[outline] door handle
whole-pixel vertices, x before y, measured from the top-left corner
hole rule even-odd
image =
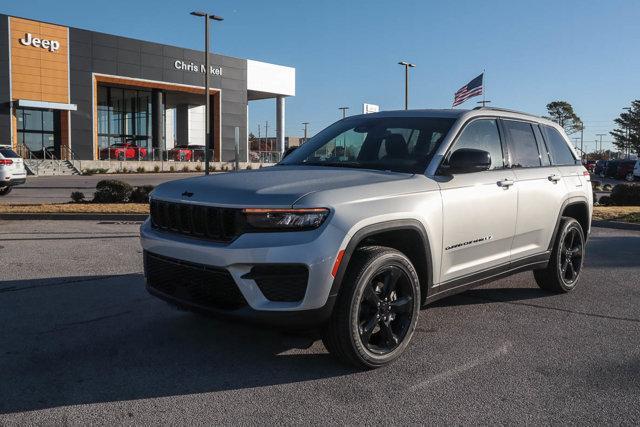
[[[503,179],[505,180],[498,181],[497,184],[499,187],[508,188],[513,185],[514,185],[514,181],[510,179]]]
[[[561,176],[557,174],[553,174],[548,176],[548,180],[554,183],[556,183],[561,180]]]

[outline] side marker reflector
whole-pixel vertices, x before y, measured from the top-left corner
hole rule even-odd
[[[336,276],[342,260],[344,256],[345,252],[345,250],[340,250],[337,255],[336,258],[332,271],[331,275],[335,278]]]

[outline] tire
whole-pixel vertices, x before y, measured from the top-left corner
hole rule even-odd
[[[0,188],[0,196],[4,196],[8,194],[12,191],[12,187],[11,186],[7,186],[9,187]]]
[[[583,231],[581,226],[576,219],[568,217],[563,217],[560,226],[553,248],[550,260],[546,269],[534,270],[534,276],[539,287],[545,290],[556,293],[567,293],[574,289],[577,285],[582,268],[585,254],[585,240]]]
[[[402,253],[394,249],[378,246],[359,248],[354,254],[350,262],[332,315],[323,332],[323,342],[331,354],[343,362],[361,368],[369,369],[381,367],[394,361],[402,354],[408,345],[416,326],[421,302],[419,278],[416,271],[409,259]]]

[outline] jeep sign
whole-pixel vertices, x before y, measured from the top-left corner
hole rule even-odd
[[[24,37],[18,40],[23,45],[28,46],[39,47],[50,51],[51,52],[55,52],[59,50],[60,46],[60,42],[56,40],[41,39],[37,37],[33,37],[31,33],[26,33]]]

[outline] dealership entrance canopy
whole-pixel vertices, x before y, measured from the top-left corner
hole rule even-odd
[[[205,146],[204,115],[204,71],[210,72],[210,109],[213,156],[214,161],[235,161],[235,139],[239,130],[239,161],[250,161],[247,139],[248,101],[275,98],[276,122],[275,128],[279,143],[273,151],[282,151],[284,147],[284,97],[295,95],[295,68],[261,62],[211,54],[209,71],[204,69],[203,52],[4,15],[0,15],[0,145],[10,145],[34,158],[101,160],[169,160],[176,156],[198,157],[197,147]]]

